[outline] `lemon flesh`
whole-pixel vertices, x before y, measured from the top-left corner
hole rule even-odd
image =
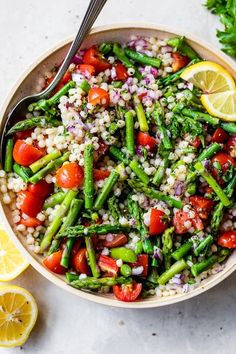
[[[220,65],[210,61],[203,61],[198,63],[197,63],[186,68],[183,72],[180,77],[184,80],[190,82],[195,86],[201,89],[205,93],[215,93],[222,92],[235,89],[235,82],[231,75]]]
[[[205,94],[201,96],[201,101],[203,105],[208,112],[210,114],[219,118],[223,120],[233,122],[231,121],[236,121],[236,90],[231,90],[233,91],[227,91],[219,93],[211,94],[209,95]]]
[[[0,281],[9,281],[15,278],[23,271],[27,268],[28,264],[27,262],[10,238],[3,228],[0,225]]]
[[[16,286],[0,286],[0,346],[5,347],[13,347],[22,345],[28,338],[29,335],[36,322],[38,314],[38,310],[37,305],[34,299],[30,293],[24,289]]]

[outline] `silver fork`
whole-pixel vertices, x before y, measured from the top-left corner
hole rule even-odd
[[[40,93],[25,97],[18,102],[9,113],[7,116],[3,117],[1,124],[1,139],[0,143],[1,153],[1,162],[3,165],[4,140],[4,136],[6,132],[6,128],[10,121],[14,121],[21,112],[26,112],[28,106],[33,102],[43,99],[48,98],[60,81],[68,68],[74,56],[75,56],[85,37],[88,33],[102,9],[105,4],[107,0],[91,0],[80,27],[76,36],[61,66],[54,79],[46,89]]]

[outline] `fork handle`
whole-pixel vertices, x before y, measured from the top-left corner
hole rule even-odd
[[[69,66],[73,58],[76,54],[82,43],[84,39],[90,30],[99,14],[101,11],[107,0],[91,0],[83,20],[76,36],[67,54],[54,79],[44,92],[41,93],[41,98],[47,98],[50,94],[55,88],[61,80]]]

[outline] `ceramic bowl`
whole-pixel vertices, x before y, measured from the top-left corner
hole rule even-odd
[[[1,204],[0,211],[0,217],[12,239],[33,267],[50,281],[64,290],[82,298],[106,305],[127,308],[146,308],[157,307],[171,304],[191,298],[211,288],[223,280],[235,270],[236,266],[236,253],[231,255],[225,264],[224,270],[217,274],[210,276],[205,283],[191,292],[172,296],[159,298],[155,296],[137,302],[127,303],[116,300],[112,294],[97,294],[89,293],[77,290],[68,285],[63,277],[50,272],[42,264],[42,257],[31,252],[27,247],[26,241],[24,237],[17,237],[13,231],[12,226],[13,224],[11,212],[6,205]],[[110,26],[94,28],[84,42],[83,46],[87,47],[93,44],[100,43],[105,41],[118,42],[126,42],[130,39],[131,35],[148,36],[156,36],[162,39],[178,35],[185,35],[192,47],[204,58],[218,63],[225,67],[232,75],[236,80],[236,64],[221,52],[199,38],[194,38],[190,35],[166,28],[162,26],[155,26],[135,24]],[[7,114],[17,101],[27,95],[34,93],[38,77],[43,75],[46,71],[50,70],[53,65],[62,61],[70,46],[72,40],[71,38],[58,44],[41,56],[27,71],[15,85],[4,105],[1,111],[2,123]]]

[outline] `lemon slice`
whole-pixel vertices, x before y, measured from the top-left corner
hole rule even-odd
[[[208,112],[210,114],[217,117],[227,121],[236,121],[236,90],[231,90],[233,91],[227,91],[219,93],[211,94],[209,95],[205,94],[201,96],[201,102]]]
[[[204,61],[197,63],[186,68],[183,72],[180,77],[185,80],[192,83],[195,86],[201,89],[205,93],[216,93],[235,89],[235,83],[231,75],[220,65],[210,61]]]
[[[30,333],[37,319],[38,311],[37,305],[34,299],[30,293],[24,289],[17,286],[0,286],[0,346],[5,347],[9,347],[20,346],[27,340]]]
[[[23,271],[27,268],[28,264],[27,262],[20,252],[16,247],[14,243],[13,243],[8,235],[0,225],[0,281],[9,281],[15,278]]]

